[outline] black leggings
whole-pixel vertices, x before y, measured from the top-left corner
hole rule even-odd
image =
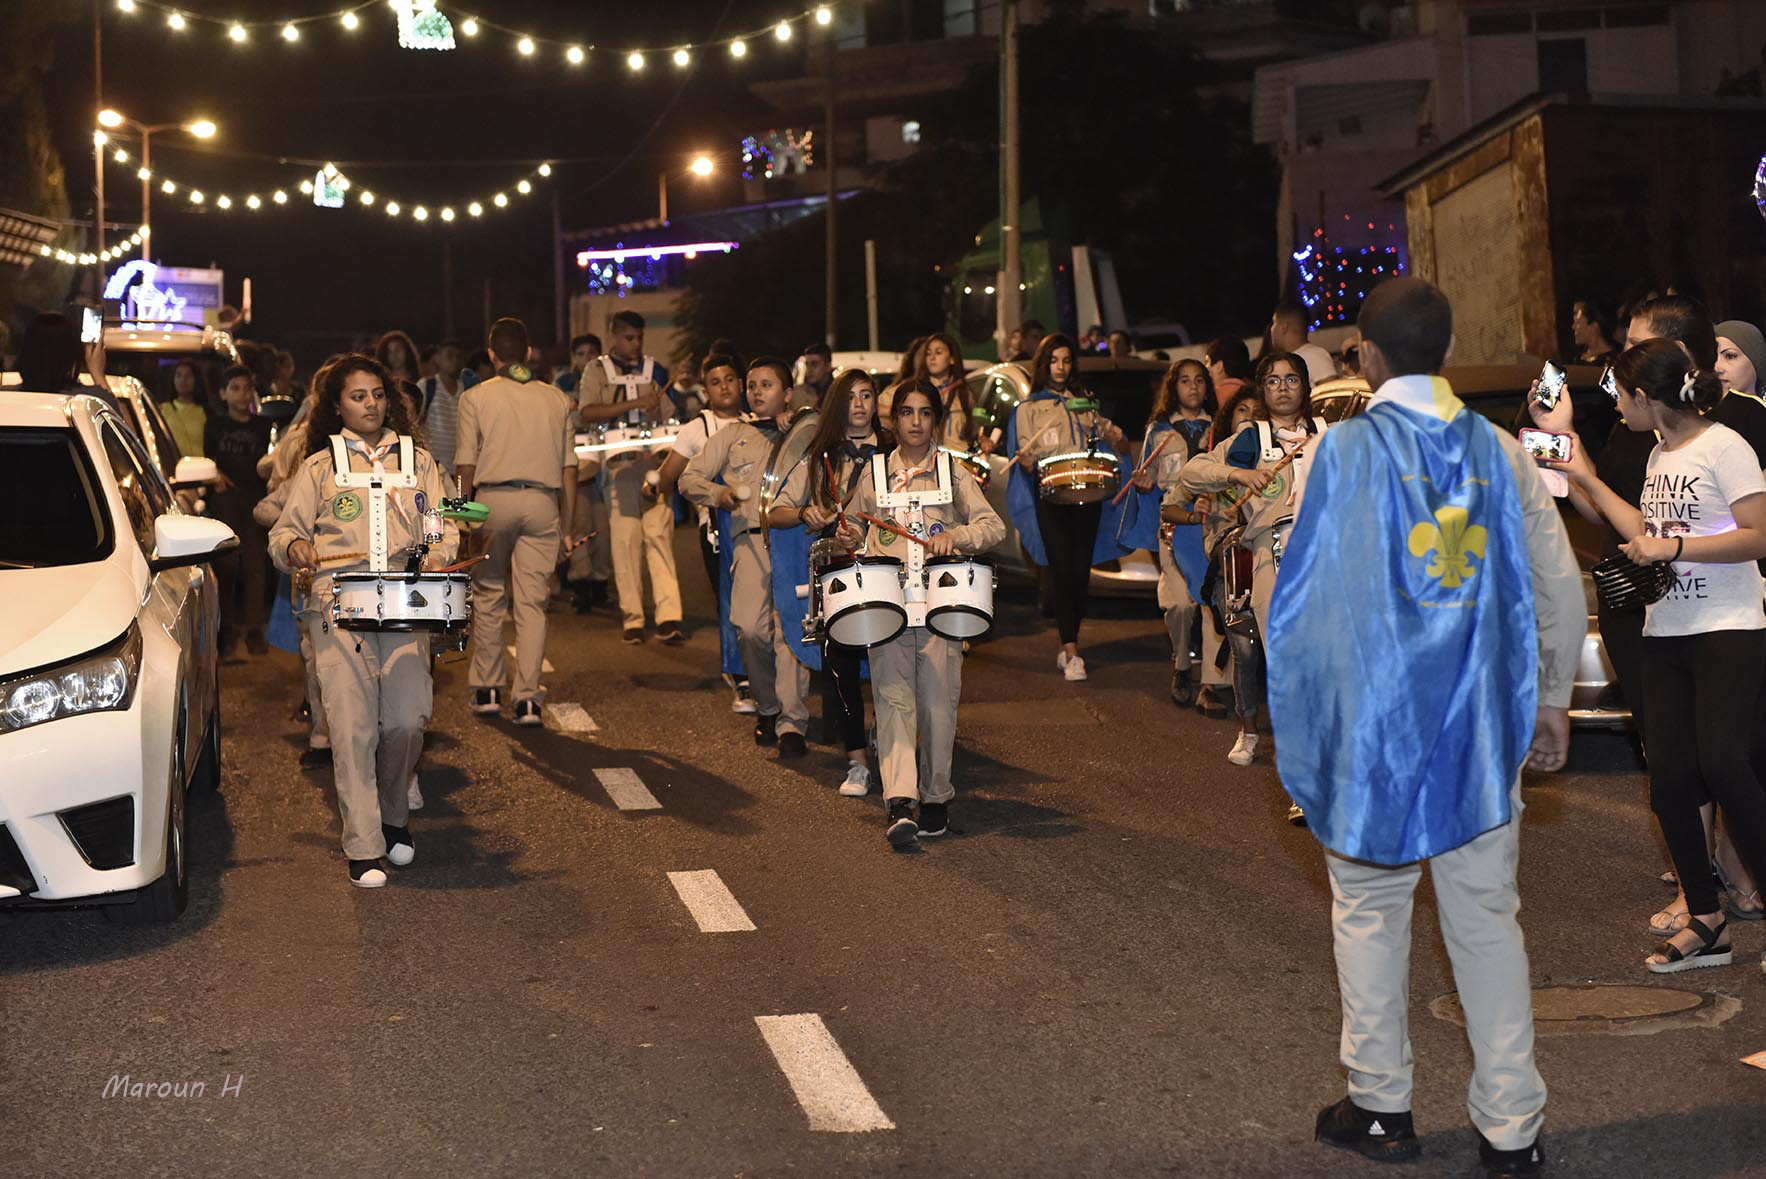
[[[823,669],[820,677],[824,739],[831,740],[836,726],[844,749],[849,752],[867,747],[867,734],[862,680],[860,666],[863,652],[859,649],[825,641],[823,645]]]
[[[1070,505],[1054,504],[1039,499],[1036,504],[1036,518],[1047,557],[1054,614],[1062,644],[1077,642],[1080,625],[1086,614],[1092,557],[1103,507],[1102,503]]]
[[[1646,738],[1645,715],[1646,699],[1642,681],[1643,677],[1642,632],[1645,612],[1641,609],[1613,610],[1600,603],[1598,610],[1598,628],[1608,659],[1612,666],[1626,704],[1632,714],[1634,731],[1641,742]]]
[[[1719,886],[1712,869],[1699,807],[1713,801],[1722,808],[1726,828],[1744,864],[1759,879],[1766,879],[1766,796],[1751,760],[1751,741],[1766,645],[1766,629],[1643,638],[1643,669],[1652,805],[1692,914],[1720,912]]]

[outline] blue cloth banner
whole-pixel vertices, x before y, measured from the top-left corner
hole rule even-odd
[[[789,529],[770,529],[767,535],[771,559],[771,579],[772,597],[782,640],[796,658],[813,671],[820,671],[822,667],[821,643],[803,643],[803,622],[808,610],[808,600],[797,596],[797,588],[808,581],[808,550],[813,537],[808,528],[800,525]]]
[[[1511,820],[1510,792],[1532,738],[1537,696],[1537,637],[1524,521],[1512,470],[1490,423],[1464,408],[1438,378],[1437,417],[1377,401],[1366,413],[1332,428],[1316,446],[1303,503],[1274,589],[1267,646],[1269,707],[1281,780],[1321,843],[1335,854],[1383,865],[1404,865],[1449,851]]]
[[[293,610],[291,603],[292,588],[290,575],[279,574],[274,598],[270,608],[270,614],[265,633],[266,641],[276,648],[293,653],[299,653],[301,630],[299,620]]]
[[[719,620],[721,667],[723,674],[743,680],[747,675],[743,661],[737,634],[731,616],[732,566],[734,546],[732,515],[728,510],[715,509],[715,518],[719,543],[717,556],[718,578],[718,616]]]

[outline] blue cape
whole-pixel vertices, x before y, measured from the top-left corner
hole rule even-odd
[[[1427,417],[1385,402],[1327,432],[1316,448],[1301,509],[1273,593],[1267,646],[1269,707],[1281,780],[1324,847],[1343,856],[1384,865],[1403,865],[1447,852],[1511,820],[1510,791],[1531,741],[1536,711],[1538,658],[1533,595],[1521,504],[1510,466],[1490,423],[1458,402],[1437,377],[1437,416]]]
[[[1008,464],[1007,510],[1026,553],[1035,564],[1045,566],[1049,562],[1035,514],[1037,500],[1036,477],[1026,472],[1014,461]],[[1151,513],[1154,539],[1150,544],[1125,543],[1118,535],[1125,527],[1124,515],[1142,496],[1132,492],[1119,504],[1104,503],[1092,561],[1093,565],[1120,558],[1136,548],[1157,549],[1157,500]],[[1017,415],[1015,411],[1009,418],[1004,453],[1009,457],[1017,453],[1019,446],[1016,429]],[[1029,400],[1058,399],[1054,393],[1042,392],[1033,395]],[[1125,525],[1132,526],[1132,518]]]
[[[740,649],[738,635],[731,617],[732,566],[734,542],[732,516],[726,509],[714,509],[719,542],[717,555],[718,583],[718,612],[720,635],[721,668],[723,673],[738,678],[746,678],[746,672]]]
[[[275,596],[271,606],[265,632],[266,641],[271,645],[288,652],[298,653],[300,648],[301,625],[291,605],[292,588],[291,579],[288,574],[280,574],[277,579]]]
[[[771,591],[781,637],[798,661],[814,671],[821,671],[821,643],[804,643],[802,624],[808,609],[808,600],[797,596],[797,587],[808,583],[808,548],[813,538],[807,527],[800,525],[789,529],[770,529],[768,535],[771,563]]]

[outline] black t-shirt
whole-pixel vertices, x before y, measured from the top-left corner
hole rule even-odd
[[[243,422],[234,419],[230,413],[208,418],[204,430],[205,454],[215,461],[220,471],[233,485],[231,493],[250,500],[254,504],[267,493],[267,483],[256,471],[258,460],[269,451],[272,426],[268,420],[255,415]]]

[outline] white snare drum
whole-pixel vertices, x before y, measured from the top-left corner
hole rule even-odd
[[[1270,529],[1272,559],[1275,569],[1279,572],[1286,544],[1295,522],[1295,517],[1289,516],[1275,523]]]
[[[1053,454],[1038,461],[1038,494],[1043,500],[1058,504],[1087,504],[1101,502],[1112,497],[1121,485],[1121,467],[1119,458],[1115,454],[1097,450]]]
[[[927,558],[924,564],[926,583],[926,626],[944,638],[961,641],[979,638],[992,629],[994,614],[995,575],[992,563],[985,558],[954,555]]]
[[[470,575],[463,573],[350,572],[333,575],[331,614],[333,624],[343,630],[452,632],[464,630],[469,624],[471,613],[469,597]]]
[[[817,574],[823,632],[831,641],[850,647],[872,647],[892,640],[906,627],[902,562],[897,558],[861,556],[834,563]]]

